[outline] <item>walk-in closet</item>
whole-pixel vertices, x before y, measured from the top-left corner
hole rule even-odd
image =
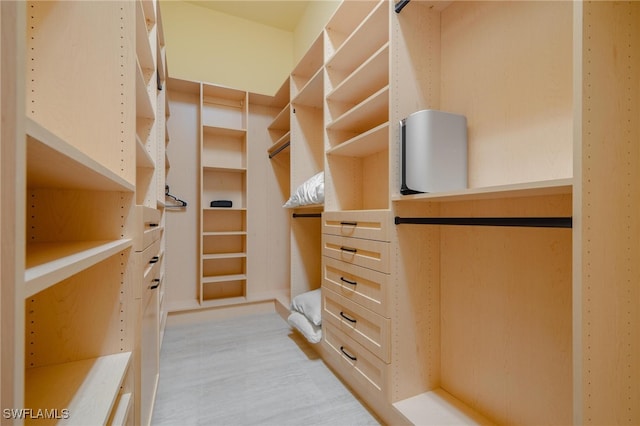
[[[3,425],[339,424],[436,425],[448,424],[585,425],[640,425],[640,1],[470,1],[392,0],[218,1],[120,0],[106,1],[0,1],[1,208],[0,213],[0,400]]]

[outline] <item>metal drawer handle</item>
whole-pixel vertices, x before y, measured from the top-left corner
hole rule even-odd
[[[340,280],[346,283],[354,286],[358,284],[357,283],[356,281],[351,281],[343,277],[340,277]]]
[[[159,257],[157,256],[155,256],[151,258],[149,262],[150,264],[157,263],[159,261]]]
[[[357,361],[357,357],[353,356],[346,352],[343,346],[341,346],[340,349],[343,354],[347,357],[353,361]]]
[[[149,287],[151,290],[155,289],[159,286],[160,282],[160,279],[154,279],[151,281],[157,284],[154,284]]]
[[[345,314],[341,310],[340,315],[340,316],[347,320],[355,324],[358,321],[355,319],[351,318]]]
[[[352,226],[356,227],[358,223],[359,222],[341,221],[340,224],[344,226]]]
[[[357,253],[357,249],[356,248],[346,247],[343,246],[339,249],[342,251],[344,251],[352,253]]]

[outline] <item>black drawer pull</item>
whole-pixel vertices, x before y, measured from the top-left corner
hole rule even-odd
[[[157,256],[153,256],[155,257],[152,257],[149,261],[150,264],[157,263],[159,261],[159,257]]]
[[[160,225],[156,223],[149,223],[148,226],[151,227],[157,227]]]
[[[355,324],[358,321],[355,319],[351,318],[345,314],[341,310],[340,315],[340,316],[349,321]]]
[[[151,281],[157,284],[154,284],[149,287],[151,290],[155,289],[159,286],[160,282],[160,279],[154,279]]]
[[[344,226],[352,226],[356,227],[358,223],[358,222],[341,221],[340,224]]]
[[[356,281],[351,281],[343,277],[340,277],[340,280],[346,283],[354,286],[358,284],[357,283]]]
[[[357,249],[349,247],[345,247],[343,246],[339,249],[342,251],[344,251],[352,253],[357,253]]]
[[[346,352],[343,346],[341,346],[340,349],[343,354],[347,357],[353,361],[357,361],[357,357],[353,356]]]

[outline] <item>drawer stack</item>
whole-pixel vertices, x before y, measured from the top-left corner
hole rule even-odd
[[[140,345],[136,351],[135,361],[137,373],[135,383],[138,400],[136,404],[136,424],[149,424],[159,372],[159,333],[160,291],[162,284],[162,265],[163,261],[162,238],[163,227],[161,226],[162,214],[159,210],[143,206],[137,206],[136,238],[134,239],[136,275],[140,280],[136,286],[135,296],[139,303],[138,332],[140,338],[135,340]]]
[[[327,361],[349,382],[367,391],[370,395],[387,399],[389,367],[391,360],[390,280],[390,235],[391,213],[386,209],[385,210],[323,212],[322,259],[322,293],[323,353]]]

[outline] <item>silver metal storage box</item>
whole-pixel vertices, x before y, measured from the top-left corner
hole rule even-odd
[[[465,116],[434,110],[421,110],[410,115],[401,122],[401,166],[402,180],[401,193],[405,195],[409,194],[451,191],[467,188],[467,125]]]

